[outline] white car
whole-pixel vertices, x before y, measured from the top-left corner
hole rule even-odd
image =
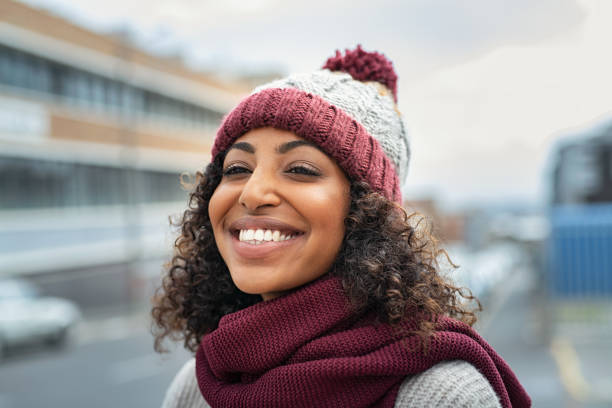
[[[81,314],[77,306],[72,302],[65,299],[50,297],[41,297],[35,287],[27,281],[16,279],[1,279],[0,284],[0,358],[8,348],[18,345],[28,343],[43,342],[54,345],[62,345],[66,340],[69,330],[80,318]]]

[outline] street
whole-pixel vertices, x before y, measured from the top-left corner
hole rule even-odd
[[[169,354],[159,355],[152,350],[152,336],[148,333],[146,316],[140,314],[126,318],[108,318],[78,329],[73,343],[64,350],[50,350],[34,347],[20,351],[19,355],[10,355],[0,363],[0,408],[69,407],[105,408],[114,406],[121,407],[160,407],[166,388],[180,367],[189,357],[187,353],[178,348]],[[142,317],[141,321],[137,322],[138,315]]]
[[[566,393],[560,380],[555,362],[547,344],[542,344],[534,328],[539,322],[535,320],[534,309],[530,295],[531,283],[528,271],[518,271],[508,279],[510,280],[499,287],[494,292],[489,303],[485,305],[485,313],[476,327],[480,334],[488,341],[510,366],[531,397],[533,407],[542,408],[554,408],[570,406],[569,397]]]

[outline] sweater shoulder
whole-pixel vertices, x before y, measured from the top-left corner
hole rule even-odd
[[[424,372],[406,378],[400,387],[395,404],[395,408],[416,407],[457,407],[502,408],[497,395],[488,381],[474,366],[463,360],[442,361]]]
[[[200,392],[195,373],[195,358],[192,358],[184,364],[175,377],[167,390],[164,400],[162,404],[162,408],[210,408],[210,406],[203,397]]]

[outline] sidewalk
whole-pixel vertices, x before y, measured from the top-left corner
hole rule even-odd
[[[531,397],[534,408],[571,407],[600,408],[612,406],[612,345],[612,338],[602,339],[596,343],[583,336],[581,342],[574,336],[569,337],[567,326],[551,325],[550,340],[545,340],[546,325],[550,325],[549,316],[541,312],[533,287],[530,271],[524,270],[516,273],[490,296],[489,301],[484,304],[485,310],[476,328],[509,364]]]
[[[555,362],[546,344],[540,344],[540,339],[536,338],[531,319],[534,315],[531,306],[529,293],[531,286],[531,280],[528,270],[521,270],[511,276],[509,281],[498,287],[491,295],[488,302],[484,304],[485,312],[480,323],[476,328],[483,336],[509,364],[532,399],[533,406],[539,408],[551,408],[568,407],[569,398],[560,380]]]
[[[574,301],[556,302],[554,317],[556,321],[553,339],[551,343],[551,350],[559,366],[561,378],[568,391],[575,401],[586,407],[612,407],[612,302]]]

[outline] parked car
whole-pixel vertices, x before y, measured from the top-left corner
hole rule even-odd
[[[39,342],[57,346],[63,345],[66,341],[70,330],[81,317],[80,311],[74,303],[65,299],[53,297],[42,297],[35,286],[23,279],[1,279],[0,284],[0,358],[8,348],[23,344]]]

